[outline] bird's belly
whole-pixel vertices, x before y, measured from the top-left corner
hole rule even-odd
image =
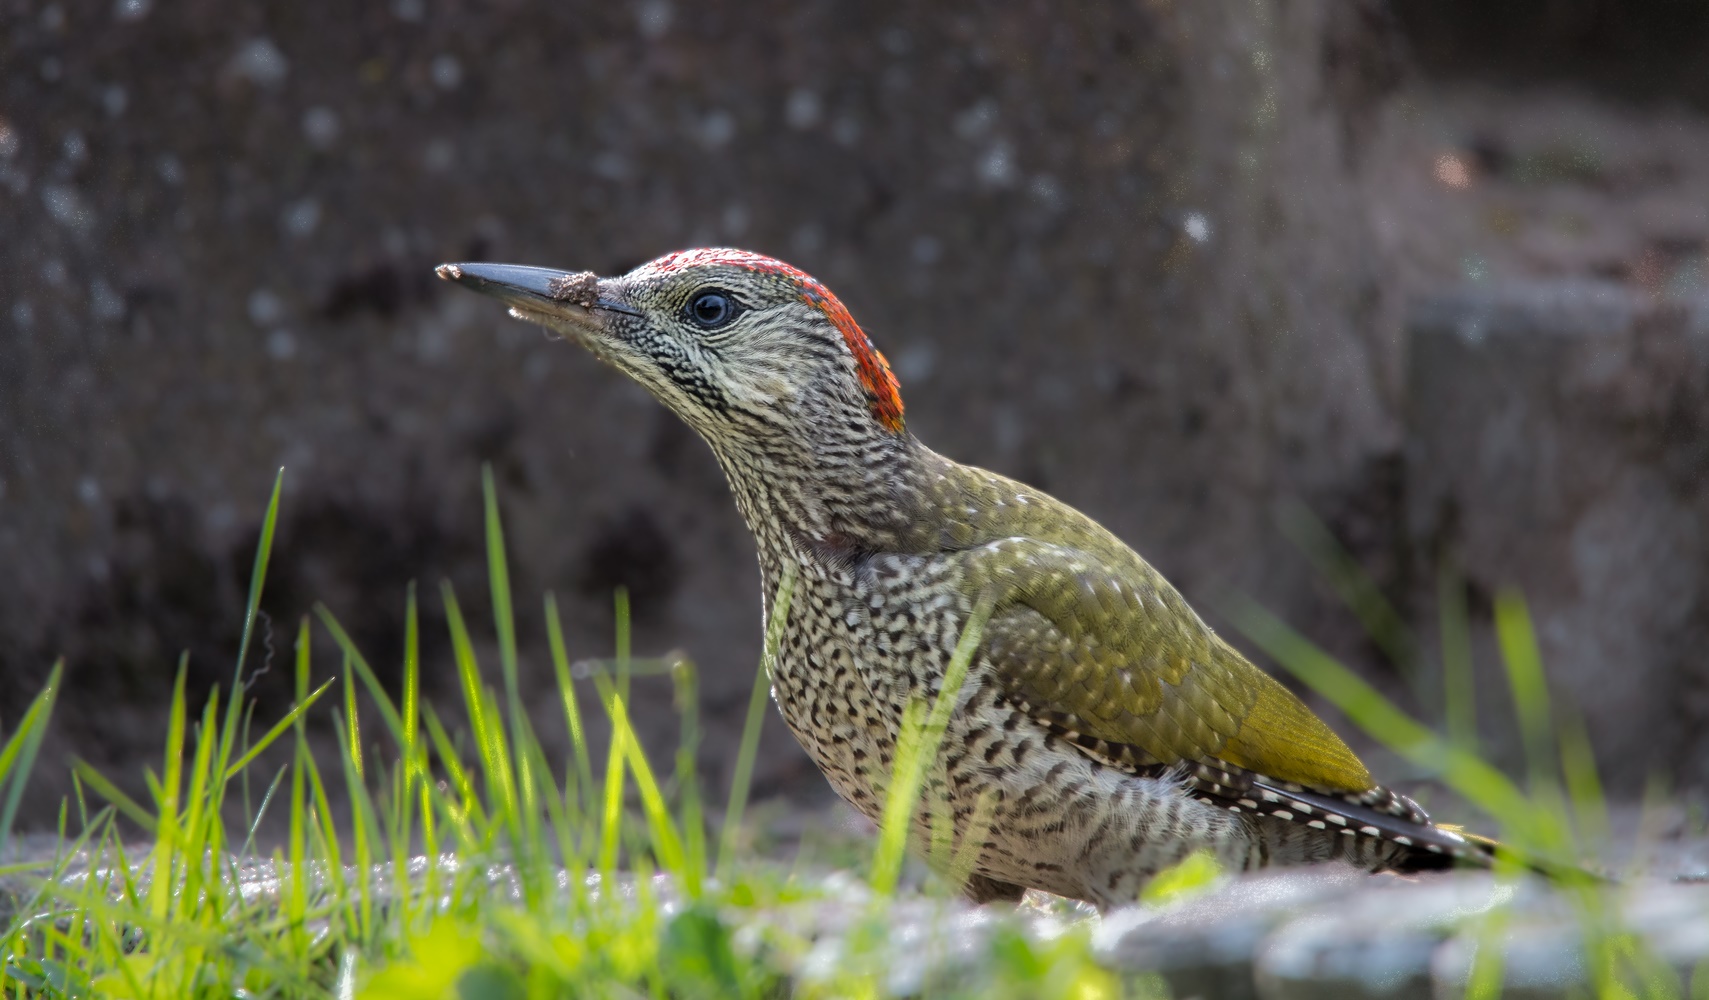
[[[1149,875],[1200,848],[1209,848],[1237,866],[1244,866],[1251,836],[1243,824],[1225,811],[1196,801],[1173,782],[1134,775],[1092,760],[1010,705],[983,664],[975,662],[943,739],[938,764],[922,793],[926,808],[916,812],[915,845],[930,844],[931,813],[952,817],[957,852],[976,844],[975,871],[992,879],[1103,904],[1132,900]],[[935,699],[967,610],[949,603],[891,602],[882,591],[807,575],[797,589],[772,680],[774,700],[793,734],[842,797],[875,822],[882,815],[903,711],[909,698]]]
[[[991,686],[975,692],[946,734],[939,787],[926,790],[927,799],[947,800],[957,821],[957,844],[978,843],[977,871],[989,878],[1104,905],[1132,901],[1151,875],[1198,849],[1209,849],[1235,868],[1250,864],[1250,835],[1244,824],[1227,811],[1196,801],[1175,781],[1140,776],[1094,761],[1014,708]],[[924,822],[917,824],[917,835],[927,833]]]
[[[881,812],[901,717],[889,700],[875,696],[865,677],[859,658],[870,653],[871,629],[865,618],[847,612],[857,605],[855,595],[809,582],[798,591],[772,677],[772,693],[780,713],[793,734],[839,794],[874,821]]]
[[[934,699],[968,610],[943,566],[929,568],[908,557],[887,556],[876,559],[862,572],[835,570],[803,560],[773,678],[773,696],[789,728],[839,793],[864,814],[876,820],[881,815],[903,713],[910,699]]]

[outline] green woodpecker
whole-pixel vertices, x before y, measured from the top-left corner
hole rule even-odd
[[[993,609],[952,712],[928,794],[945,798],[959,837],[979,837],[970,894],[976,900],[1015,899],[1029,886],[1103,907],[1132,901],[1153,873],[1203,849],[1233,868],[1338,861],[1370,870],[1411,871],[1487,861],[1492,844],[1434,824],[1413,801],[1378,784],[1347,745],[1300,700],[1215,634],[1155,568],[1091,518],[1027,484],[938,455],[907,431],[897,381],[882,354],[826,286],[785,263],[744,250],[700,249],[664,256],[617,278],[490,263],[442,264],[438,276],[500,299],[515,316],[564,335],[642,385],[710,444],[757,544],[766,618],[787,566],[798,572],[772,680],[773,698],[790,729],[839,793],[870,818],[882,811],[905,706],[937,694],[963,627],[979,602]],[[915,835],[930,827],[922,809]]]

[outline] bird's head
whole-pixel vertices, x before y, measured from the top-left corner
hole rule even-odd
[[[903,435],[903,405],[889,365],[838,299],[816,279],[781,261],[751,252],[731,249],[700,249],[668,254],[614,279],[541,268],[483,263],[444,264],[436,270],[439,276],[493,296],[509,306],[513,316],[564,334],[637,381],[714,444],[774,439],[833,422],[840,433]]]

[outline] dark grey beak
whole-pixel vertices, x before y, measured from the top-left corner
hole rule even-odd
[[[580,324],[597,322],[593,314],[602,311],[639,315],[632,307],[601,297],[597,277],[591,272],[567,272],[543,267],[477,262],[440,264],[435,273],[441,278],[493,297],[531,317],[557,318]]]

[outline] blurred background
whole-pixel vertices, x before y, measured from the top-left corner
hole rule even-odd
[[[1320,568],[1319,522],[1431,646],[1442,578],[1461,573],[1471,606],[1484,746],[1509,764],[1517,742],[1488,628],[1492,595],[1516,586],[1531,600],[1557,700],[1586,714],[1613,795],[1633,798],[1653,773],[1691,797],[1709,780],[1709,270],[1709,5],[1693,0],[1265,0],[1235,5],[1152,0],[1108,4],[381,0],[360,4],[126,0],[0,0],[0,725],[11,725],[60,656],[68,678],[26,821],[51,826],[74,752],[136,791],[159,749],[173,673],[187,649],[193,703],[230,676],[260,519],[277,467],[288,469],[253,686],[266,722],[290,701],[289,637],[317,599],[341,618],[385,677],[398,676],[406,585],[420,581],[428,698],[455,696],[437,588],[446,579],[487,634],[480,466],[494,468],[508,532],[527,683],[548,687],[538,596],[557,592],[576,657],[612,655],[614,588],[632,595],[638,655],[682,651],[700,665],[706,773],[725,781],[760,644],[755,556],[710,454],[690,432],[617,374],[431,275],[435,262],[480,258],[613,273],[685,245],[733,244],[787,258],[832,286],[895,365],[913,431],[939,451],[1030,481],[1093,514],[1143,552],[1212,616],[1230,594],[1251,594],[1431,721],[1441,718],[1440,677],[1386,658]],[[811,812],[832,794],[776,718],[768,723],[755,792]],[[668,683],[640,678],[636,714],[658,747],[675,743]],[[332,646],[317,638],[317,678],[337,672]]]

